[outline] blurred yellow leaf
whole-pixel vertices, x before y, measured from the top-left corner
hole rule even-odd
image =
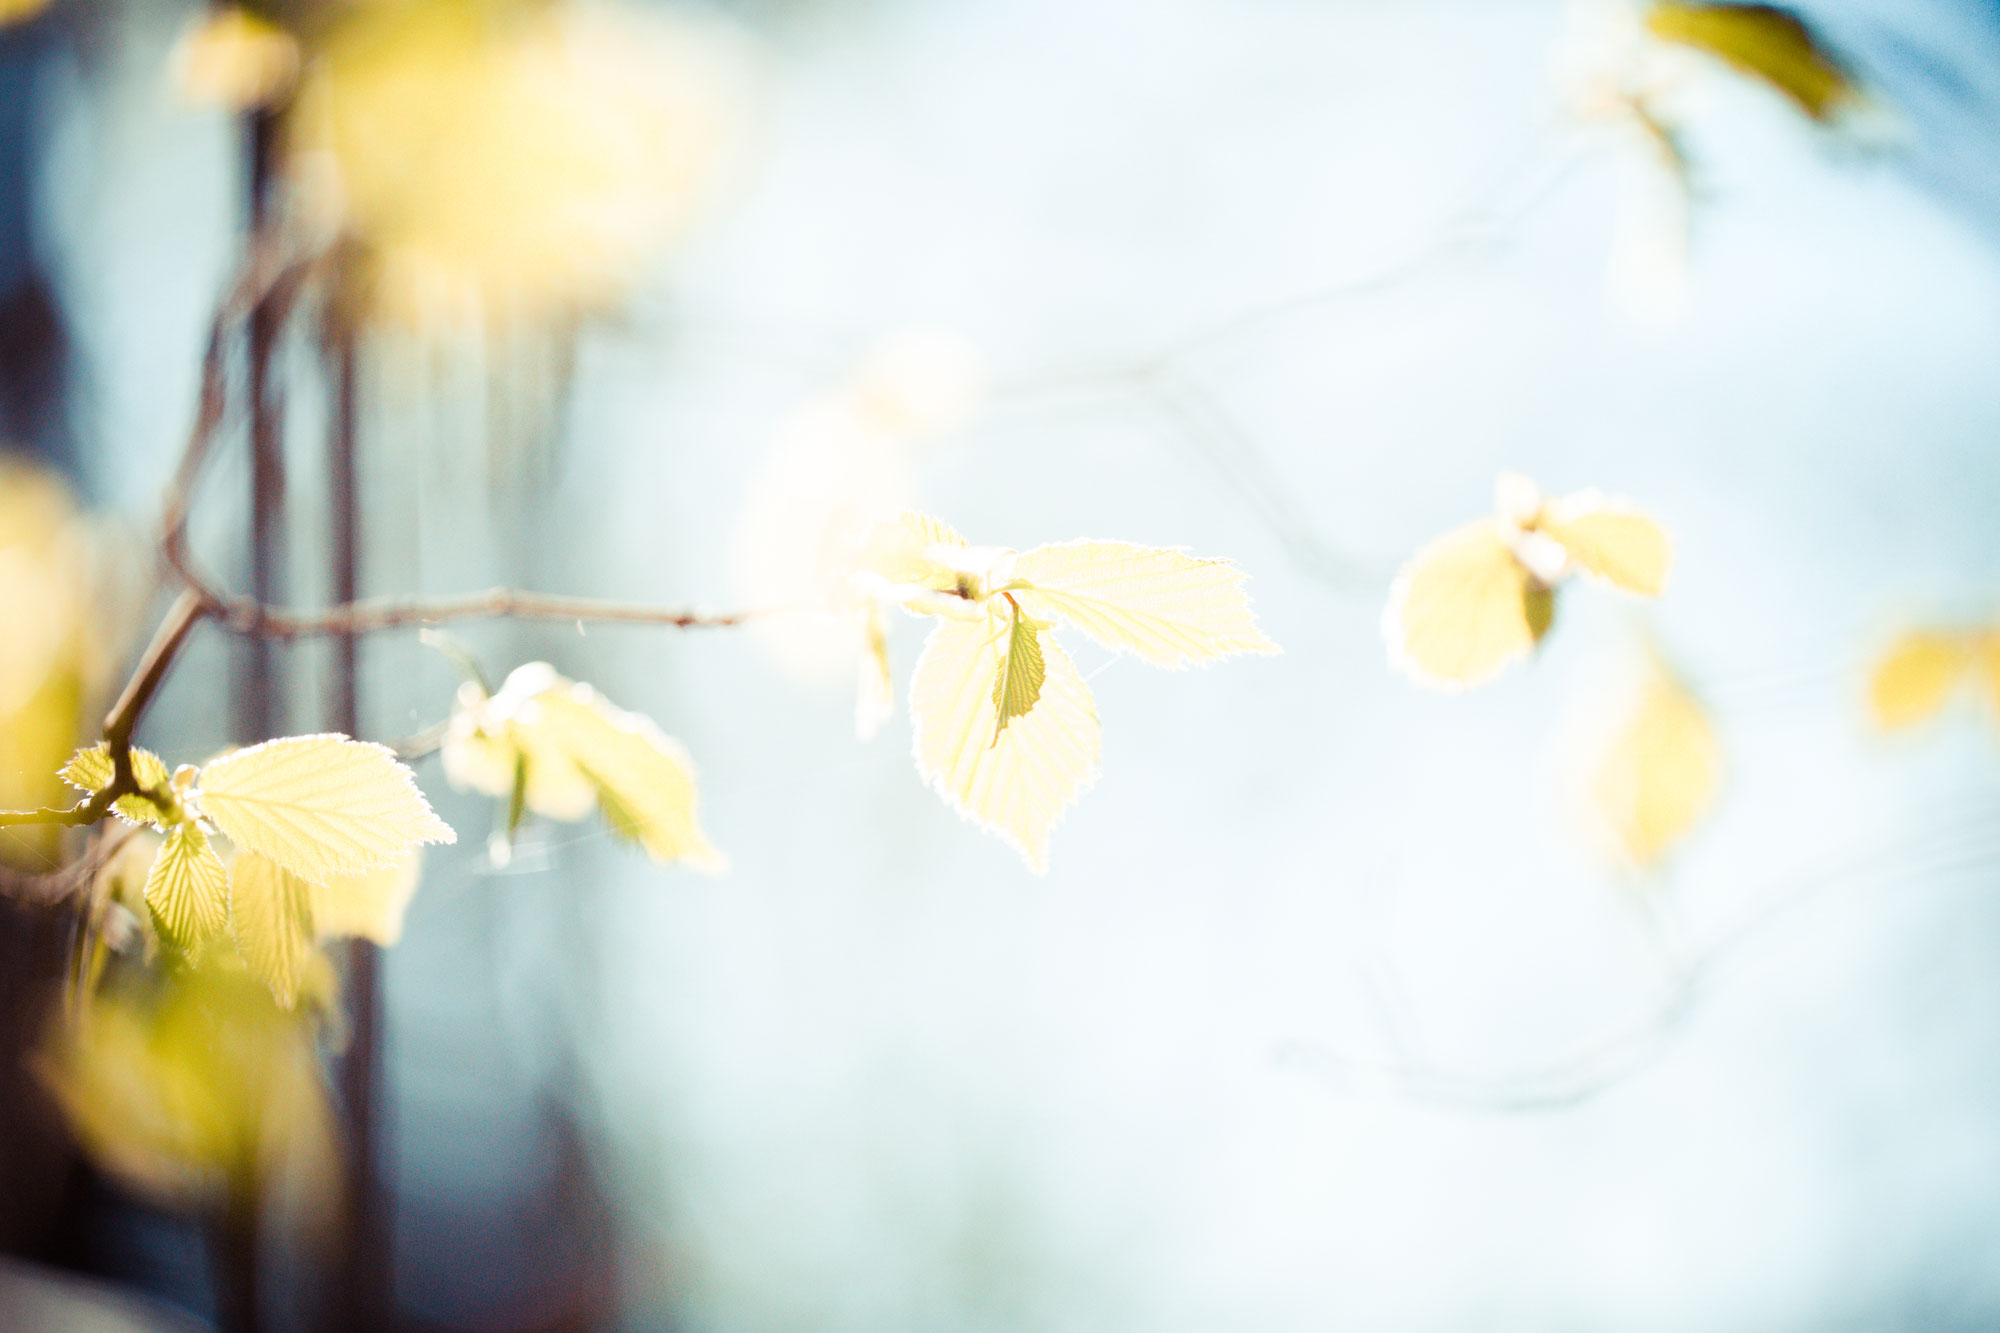
[[[1530,653],[1548,626],[1549,589],[1535,580],[1514,556],[1497,521],[1483,520],[1445,536],[1421,551],[1392,585],[1382,624],[1393,662],[1422,683],[1446,690],[1462,690],[1489,680],[1514,661]]]
[[[283,28],[239,5],[226,5],[208,10],[199,23],[183,36],[174,51],[175,80],[181,96],[190,102],[240,112],[270,104],[289,92],[299,75],[300,55],[297,40]]]
[[[1832,119],[1842,108],[1859,100],[1859,89],[1853,77],[1793,12],[1767,4],[1685,3],[1680,0],[1660,0],[1646,13],[1646,26],[1659,38],[1701,50],[1781,93],[1812,119],[1823,122]]]
[[[1044,676],[1035,705],[1001,731],[994,697],[1012,627],[1008,618],[990,613],[977,621],[941,620],[931,632],[912,676],[910,704],[918,769],[954,809],[1013,845],[1037,874],[1047,871],[1049,834],[1062,813],[1097,773],[1100,754],[1099,724],[1089,690],[1066,653],[1053,641],[1043,646]]]
[[[156,1001],[121,995],[100,999],[73,1026],[58,1033],[39,1066],[87,1151],[104,1167],[159,1202],[180,1206],[212,1201],[233,1180],[240,1186],[284,1176],[294,1196],[322,1205],[334,1181],[332,1124],[311,1025],[273,1006],[270,996],[237,965],[220,964],[167,978]]]
[[[343,223],[371,244],[379,262],[377,295],[384,310],[413,322],[474,316],[559,315],[604,307],[620,297],[649,259],[684,231],[712,190],[741,121],[742,60],[716,24],[609,4],[493,6],[460,0],[358,5],[328,39],[299,93],[291,128],[295,168],[303,179],[329,176],[328,200]]]
[[[1426,546],[1403,568],[1391,588],[1382,623],[1391,662],[1423,684],[1453,693],[1485,682],[1533,650],[1553,623],[1555,588],[1577,572],[1639,596],[1656,596],[1664,589],[1672,559],[1671,540],[1656,522],[1625,503],[1589,490],[1546,502],[1531,481],[1503,473],[1496,486],[1496,517],[1460,528]]]
[[[1155,666],[1179,667],[1241,653],[1273,654],[1278,650],[1256,625],[1243,585],[1244,573],[1227,560],[1197,559],[1180,551],[1115,542],[1083,540],[1041,546],[1021,554],[1014,565],[1013,585],[1024,608],[1035,618],[1069,624],[1108,649],[1132,653]]]
[[[0,0],[0,27],[26,20],[35,16],[47,8],[50,0]]]
[[[1873,722],[1882,730],[1896,730],[1928,720],[1942,710],[1971,664],[1963,637],[1940,631],[1911,631],[1897,638],[1883,655],[1871,675],[1867,696]]]
[[[1722,749],[1707,713],[1683,684],[1657,668],[1640,690],[1630,710],[1616,728],[1596,770],[1593,794],[1595,809],[1625,858],[1640,868],[1653,866],[1690,831],[1714,803],[1722,768]]]
[[[490,699],[473,687],[463,690],[443,752],[447,775],[456,784],[497,796],[510,796],[517,781],[523,782],[526,807],[552,819],[577,820],[596,805],[615,833],[639,843],[652,859],[664,863],[683,860],[698,869],[718,874],[728,863],[699,826],[694,768],[684,749],[645,717],[620,710],[587,685],[565,680],[546,663],[530,663],[516,669]]]
[[[871,739],[894,713],[894,683],[888,654],[886,616],[880,604],[871,602],[863,610],[863,650],[858,676],[856,706],[856,735],[863,741]]]
[[[416,890],[421,874],[422,857],[420,849],[412,849],[405,858],[388,867],[352,876],[336,876],[319,885],[307,885],[313,926],[321,938],[353,937],[366,939],[387,948],[400,940],[407,907]]]
[[[1560,544],[1581,572],[1636,595],[1657,596],[1664,592],[1672,559],[1671,540],[1657,522],[1636,510],[1608,500],[1595,491],[1585,491],[1551,503],[1534,527]]]
[[[313,946],[312,887],[289,871],[254,852],[239,852],[230,870],[229,919],[234,940],[252,975],[268,987],[282,1008],[291,1009],[297,1002],[303,971]]]
[[[312,883],[395,864],[419,843],[453,843],[456,834],[436,816],[415,783],[413,774],[385,747],[329,734],[278,739],[237,751],[211,762],[200,771],[198,809],[240,848],[263,856]]]
[[[189,819],[171,827],[146,879],[145,896],[165,934],[184,949],[195,950],[224,929],[229,917],[229,889],[227,871],[198,823]]]
[[[60,772],[63,782],[92,795],[113,783],[115,770],[108,742],[100,742],[94,746],[78,750]],[[167,792],[171,790],[170,774],[163,760],[156,754],[136,746],[130,752],[134,777],[143,790]],[[148,824],[159,830],[174,812],[161,810],[152,800],[140,795],[120,797],[111,807],[115,814],[131,824]]]

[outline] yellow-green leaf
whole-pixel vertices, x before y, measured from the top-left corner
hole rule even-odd
[[[281,1007],[289,1009],[295,1006],[304,969],[313,947],[312,887],[293,873],[255,853],[246,851],[237,854],[230,874],[230,924],[237,946],[252,974],[269,988]]]
[[[1559,543],[1580,571],[1633,594],[1656,597],[1664,592],[1672,561],[1672,542],[1663,528],[1655,520],[1620,502],[1610,501],[1592,490],[1569,496],[1549,505],[1533,527]]]
[[[615,832],[640,844],[651,858],[662,863],[682,860],[710,874],[726,870],[727,860],[711,843],[698,821],[698,796],[693,765],[686,751],[647,718],[616,708],[586,684],[572,684],[540,694],[516,723],[516,731],[530,736],[529,753],[558,752],[595,785],[600,808]]]
[[[1869,682],[1869,708],[1874,725],[1884,730],[1896,730],[1924,722],[1940,712],[1963,677],[1969,664],[1966,646],[1959,636],[1935,631],[1911,631],[1893,642],[1875,667]]]
[[[1861,96],[1854,78],[1799,18],[1787,10],[1764,4],[1701,3],[1661,0],[1646,15],[1647,26],[1657,37],[1698,49],[1777,90],[1813,120],[1825,122]]]
[[[145,896],[164,932],[184,949],[194,949],[224,929],[229,915],[228,873],[199,824],[191,820],[173,825],[146,878]]]
[[[399,942],[408,905],[417,887],[421,875],[422,853],[414,848],[406,857],[392,866],[354,876],[336,876],[324,884],[309,886],[312,922],[320,937],[359,937],[386,947]]]
[[[1034,618],[1068,623],[1109,649],[1130,652],[1157,666],[1178,667],[1242,653],[1276,653],[1278,649],[1256,624],[1243,584],[1244,573],[1227,560],[1195,558],[1176,550],[1105,541],[1082,540],[1041,546],[1020,555],[1014,565],[1012,586],[1022,605]]]
[[[115,776],[115,769],[108,742],[100,742],[94,746],[79,749],[61,771],[60,776],[69,785],[92,795],[111,784]],[[134,746],[130,752],[134,777],[141,788],[151,790],[170,789],[170,774],[164,762],[157,754]],[[114,814],[128,822],[163,827],[163,812],[145,796],[130,795],[119,798],[112,806]]]
[[[993,699],[996,712],[995,744],[1010,721],[1027,714],[1039,699],[1046,675],[1046,666],[1037,626],[1022,613],[1017,605],[1010,605],[1011,614],[1007,618],[1006,649],[1000,656],[999,672],[994,682]]]
[[[1597,811],[1626,859],[1641,868],[1654,865],[1691,830],[1713,804],[1721,776],[1723,751],[1705,709],[1680,682],[1660,671],[1647,681],[1630,712],[1614,732],[1597,770],[1593,794]]]
[[[1418,553],[1393,584],[1382,622],[1391,660],[1422,684],[1448,691],[1463,690],[1492,678],[1513,661],[1529,654],[1552,620],[1553,602],[1549,590],[1534,579],[1515,556],[1496,520],[1483,520],[1446,535]]]
[[[912,677],[910,700],[917,768],[955,810],[1013,845],[1037,874],[1047,871],[1049,834],[1065,809],[1097,774],[1101,733],[1090,692],[1067,654],[1053,640],[1043,645],[1045,674],[1035,706],[1000,732],[994,690],[1011,631],[1009,621],[990,613],[981,622],[940,621],[930,634]]]
[[[455,833],[436,816],[415,783],[413,774],[385,747],[330,734],[279,739],[234,752],[205,766],[199,777],[200,810],[241,849],[261,854],[310,882],[322,883],[335,876],[357,874],[394,863],[418,843],[455,842]]]

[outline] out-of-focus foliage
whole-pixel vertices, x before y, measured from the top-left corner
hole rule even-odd
[[[47,8],[50,0],[0,0],[0,27],[32,18]]]
[[[1893,640],[1876,663],[1868,684],[1868,704],[1871,720],[1883,731],[1896,731],[1934,718],[1968,682],[1974,683],[2000,712],[2000,633],[1990,629],[1946,629],[1926,628],[1907,631]]]
[[[491,697],[473,681],[462,686],[441,755],[451,782],[508,800],[506,823],[493,842],[495,857],[504,859],[524,810],[553,819],[576,822],[597,808],[615,834],[639,844],[656,863],[683,861],[704,872],[720,873],[728,864],[699,825],[694,767],[684,748],[647,718],[617,708],[588,685],[566,680],[544,661],[517,667]]]
[[[1589,490],[1547,501],[1527,479],[1504,473],[1497,485],[1496,516],[1454,531],[1423,549],[1401,572],[1392,587],[1382,622],[1391,660],[1422,684],[1452,692],[1481,684],[1533,650],[1553,623],[1555,589],[1577,574],[1629,593],[1650,597],[1663,593],[1672,559],[1671,542],[1661,525],[1626,503]]]
[[[363,238],[373,255],[376,309],[420,325],[469,319],[574,315],[613,305],[654,257],[681,234],[714,191],[744,117],[744,60],[737,44],[715,25],[608,4],[533,4],[480,0],[374,0],[354,6],[316,49],[291,116],[292,168],[310,210]]]
[[[1775,89],[1816,121],[1826,122],[1861,98],[1857,81],[1796,13],[1773,6],[1760,4],[1694,3],[1664,0],[1646,11],[1646,25],[1654,35],[1707,53]]]
[[[1057,543],[1026,551],[972,546],[948,526],[926,515],[910,513],[878,527],[853,583],[875,601],[938,619],[912,675],[910,705],[918,770],[958,812],[1012,844],[1037,874],[1047,871],[1049,835],[1062,813],[1096,775],[1100,754],[1099,726],[1090,690],[1068,656],[1047,632],[1064,622],[1107,648],[1168,668],[1207,662],[1242,653],[1274,654],[1279,648],[1257,627],[1242,585],[1244,574],[1228,561],[1196,558],[1176,550],[1105,541]],[[883,655],[864,669],[864,681],[887,675],[886,650],[878,638],[870,650]]]
[[[174,79],[180,95],[190,102],[240,112],[277,102],[294,87],[300,70],[300,50],[296,38],[279,25],[240,6],[228,5],[209,10],[182,38],[174,50]]]
[[[961,337],[941,331],[907,331],[881,341],[846,382],[791,413],[746,495],[734,538],[735,558],[744,595],[755,606],[811,605],[832,609],[829,616],[776,616],[760,622],[752,630],[787,672],[807,680],[844,674],[855,660],[858,639],[867,664],[883,660],[873,649],[885,632],[879,604],[856,595],[850,580],[878,526],[916,503],[918,466],[924,445],[963,427],[983,404],[985,380],[977,351]],[[892,710],[889,680],[878,671],[866,671],[857,705],[857,733],[872,736]]]
[[[1609,842],[1624,861],[1640,869],[1656,866],[1698,823],[1713,805],[1720,785],[1723,761],[1722,746],[1706,710],[1682,680],[1655,659],[1611,730],[1594,766],[1590,785],[1591,807]]]
[[[282,1179],[292,1197],[323,1206],[333,1186],[333,1132],[311,1018],[280,1009],[234,955],[222,955],[204,969],[163,974],[152,992],[102,995],[55,1036],[41,1069],[83,1144],[97,1161],[135,1188],[165,1203],[213,1206],[224,1191]]]
[[[55,771],[76,743],[86,707],[95,699],[117,644],[103,626],[115,609],[96,551],[102,541],[78,514],[61,483],[48,473],[0,456],[0,807],[20,808],[54,804],[63,793]],[[22,829],[14,831],[12,846],[39,860],[53,853],[57,829]]]
[[[242,962],[288,1009],[297,1003],[320,936],[355,934],[384,943],[395,940],[416,875],[418,845],[456,839],[431,810],[408,771],[386,748],[333,735],[278,739],[225,755],[199,770],[186,765],[168,777],[164,760],[134,749],[132,768],[144,794],[120,799],[113,807],[121,817],[166,833],[144,876],[144,903],[160,936],[190,963],[204,965],[225,936],[233,938]],[[80,749],[63,771],[64,780],[92,794],[113,782],[115,769],[106,745]],[[235,845],[233,865],[212,845],[211,831],[219,831]]]

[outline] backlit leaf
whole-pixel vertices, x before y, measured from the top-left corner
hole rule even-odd
[[[59,774],[69,785],[92,795],[113,783],[115,771],[108,742],[100,742],[95,746],[78,749]],[[169,769],[158,755],[138,747],[131,747],[131,761],[134,777],[142,789],[167,791],[171,784]],[[114,813],[128,822],[163,827],[163,812],[145,796],[132,795],[119,798],[112,807]]]
[[[1647,11],[1646,25],[1659,38],[1697,48],[1777,90],[1811,118],[1825,122],[1861,96],[1854,78],[1799,18],[1787,10],[1766,4],[1686,3],[1681,0],[1662,0]]]
[[[586,685],[576,684],[539,695],[517,726],[535,739],[534,747],[560,751],[596,786],[599,805],[615,833],[639,843],[653,860],[663,863],[684,860],[695,868],[714,874],[726,869],[727,860],[708,839],[698,821],[698,796],[692,762],[685,750],[648,719],[616,708]]]
[[[993,690],[996,719],[995,744],[1010,721],[1027,714],[1039,699],[1046,675],[1046,666],[1037,626],[1016,607],[1012,607],[1007,623],[1005,651],[1000,654],[1000,667]]]
[[[1872,721],[1882,730],[1896,730],[1928,720],[1941,711],[1971,664],[1965,643],[1959,636],[1935,631],[1911,631],[1895,640],[1876,665],[1869,682],[1868,699]]]
[[[1698,823],[1714,802],[1722,769],[1721,747],[1705,709],[1681,683],[1661,671],[1648,680],[1628,715],[1616,730],[1597,770],[1593,793],[1596,809],[1625,857],[1639,868],[1653,866]]]
[[[184,949],[194,949],[223,930],[228,922],[229,892],[227,871],[198,823],[191,820],[173,825],[146,878],[145,896],[164,932]]]
[[[1533,527],[1558,542],[1581,571],[1634,594],[1657,597],[1664,591],[1672,559],[1672,545],[1665,531],[1654,520],[1618,502],[1609,501],[1595,492],[1581,492],[1549,505]]]
[[[305,964],[313,949],[312,887],[291,872],[253,852],[239,852],[231,869],[229,895],[230,925],[239,950],[253,975],[268,987],[281,1007],[291,1009],[296,1003]]]
[[[1449,691],[1463,690],[1492,678],[1512,662],[1529,654],[1550,623],[1552,604],[1548,589],[1535,581],[1516,558],[1497,520],[1483,520],[1451,533],[1422,549],[1392,585],[1382,625],[1392,661],[1423,684]]]
[[[407,908],[421,876],[422,853],[414,849],[395,865],[353,876],[335,876],[322,885],[308,885],[312,923],[320,938],[357,937],[387,947],[399,942]]]
[[[1109,649],[1133,653],[1155,666],[1178,667],[1242,653],[1275,654],[1278,650],[1257,625],[1242,586],[1245,574],[1228,560],[1194,558],[1181,551],[1116,542],[1084,540],[1042,546],[1021,554],[1013,565],[1015,595],[1034,618],[1068,623]]]
[[[979,622],[941,620],[931,632],[913,674],[910,699],[917,769],[957,811],[1012,844],[1037,874],[1047,871],[1049,834],[1065,809],[1097,774],[1100,751],[1099,725],[1090,692],[1067,654],[1053,641],[1042,644],[1045,674],[1035,706],[1000,731],[994,691],[1012,628],[1008,619],[990,613]]]
[[[416,843],[455,842],[455,833],[434,814],[407,768],[385,747],[328,734],[275,739],[228,755],[207,765],[199,776],[200,810],[241,849],[259,853],[312,883],[383,867],[400,860]]]

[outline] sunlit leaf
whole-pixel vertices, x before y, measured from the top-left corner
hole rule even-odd
[[[1480,684],[1531,652],[1550,623],[1552,604],[1548,589],[1532,577],[1515,556],[1497,520],[1482,520],[1445,536],[1422,550],[1393,583],[1382,625],[1392,661],[1422,683],[1452,692]]]
[[[1861,96],[1853,76],[1794,12],[1766,4],[1685,3],[1680,0],[1660,0],[1646,14],[1647,27],[1658,37],[1698,49],[1777,90],[1813,120],[1827,121]]]
[[[1014,606],[1007,620],[1004,649],[1000,654],[1000,665],[993,689],[993,701],[996,712],[995,744],[1010,721],[1030,713],[1038,700],[1046,677],[1046,666],[1038,626]]]
[[[596,785],[600,806],[613,831],[640,844],[652,859],[663,864],[683,859],[695,868],[716,874],[727,868],[727,860],[709,841],[698,821],[698,797],[692,761],[680,744],[663,734],[649,719],[615,708],[587,685],[578,684],[541,694],[519,725],[540,743],[561,751]]]
[[[319,885],[308,885],[312,923],[320,938],[357,937],[386,947],[396,944],[401,937],[406,911],[421,878],[422,854],[416,848],[395,865],[353,876],[336,876]]]
[[[225,929],[229,911],[229,891],[227,871],[198,823],[188,820],[171,827],[146,879],[145,898],[165,934],[184,949],[195,949]]]
[[[114,782],[115,769],[108,742],[100,742],[95,746],[79,749],[61,771],[62,780],[79,790],[93,795]],[[150,791],[170,791],[170,771],[158,755],[139,747],[132,747],[130,752],[133,775],[141,788]],[[114,813],[128,822],[161,828],[169,812],[164,812],[151,800],[139,794],[118,798],[112,807]]]
[[[312,951],[315,931],[312,913],[313,888],[291,872],[253,852],[239,852],[231,868],[229,892],[229,921],[238,949],[253,975],[269,988],[281,1007],[289,1009],[296,1004],[305,964]]]
[[[1037,874],[1047,871],[1049,834],[1065,809],[1096,775],[1100,752],[1099,726],[1090,692],[1067,654],[1053,641],[1042,645],[1045,673],[1036,705],[1000,731],[994,693],[1012,628],[1009,619],[990,613],[977,623],[942,619],[931,632],[912,677],[910,702],[918,770],[957,811],[1012,844]]]
[[[434,813],[414,782],[414,776],[386,747],[328,734],[279,739],[234,752],[207,765],[199,775],[199,809],[241,849],[259,853],[312,883],[393,865],[418,843],[455,842],[455,834]]]
[[[1905,633],[1892,643],[1876,665],[1869,680],[1868,699],[1872,721],[1883,730],[1896,730],[1926,721],[1941,711],[1971,664],[1964,639],[1954,634],[1922,630]]]
[[[271,103],[289,91],[299,75],[300,55],[297,41],[287,30],[239,5],[226,5],[208,10],[198,24],[182,38],[174,53],[176,81],[181,95],[190,102],[241,112]]]
[[[1664,592],[1672,560],[1672,543],[1663,528],[1651,518],[1619,502],[1607,500],[1597,492],[1587,490],[1549,505],[1535,524],[1535,529],[1559,542],[1581,571],[1630,593],[1655,597]]]
[[[1640,868],[1654,865],[1697,824],[1714,802],[1722,771],[1722,748],[1706,712],[1684,685],[1663,672],[1657,672],[1645,683],[1632,707],[1615,730],[1597,768],[1593,792],[1595,808],[1626,859]]]
[[[1019,555],[1013,571],[1022,605],[1037,618],[1070,624],[1107,648],[1132,653],[1156,666],[1179,667],[1241,653],[1269,654],[1279,651],[1256,624],[1243,586],[1244,572],[1227,560],[1199,559],[1176,550],[1105,541],[1082,540],[1042,546]]]
[[[576,821],[594,809],[600,809],[615,832],[640,843],[656,862],[683,860],[700,869],[718,873],[727,863],[699,826],[693,765],[683,748],[648,719],[617,708],[589,686],[568,681],[546,663],[528,663],[511,673],[500,691],[488,700],[473,687],[464,688],[445,748],[447,774],[457,783],[497,796],[512,796],[516,772],[525,772],[525,805],[545,817]]]

